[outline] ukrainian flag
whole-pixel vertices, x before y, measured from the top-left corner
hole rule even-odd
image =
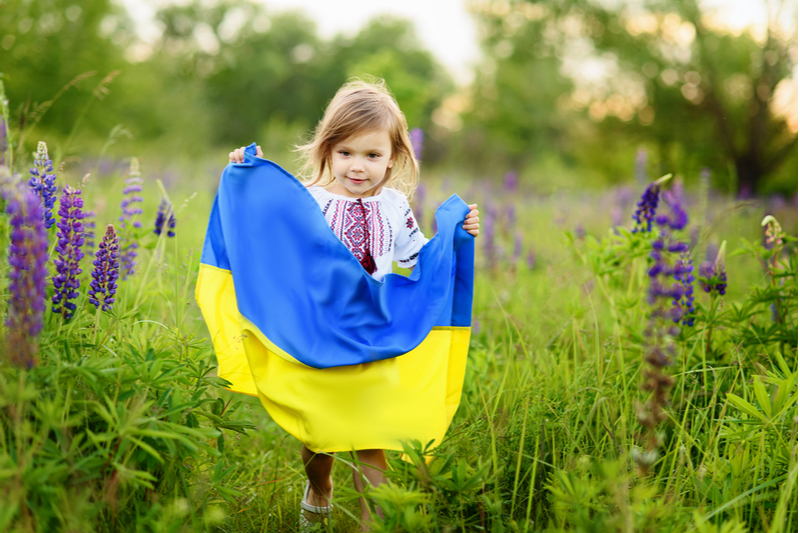
[[[258,396],[274,421],[316,453],[370,449],[402,450],[403,440],[440,443],[459,405],[470,335],[473,278],[474,238],[460,227],[470,208],[454,194],[436,210],[438,232],[420,251],[418,262],[410,277],[389,273],[382,282],[371,277],[329,227],[316,201],[298,180],[276,164],[255,156],[255,143],[245,150],[245,162],[226,167],[211,211],[195,295],[209,329],[219,365],[219,376],[229,381],[233,391]]]

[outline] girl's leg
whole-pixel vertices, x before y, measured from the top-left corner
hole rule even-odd
[[[383,474],[387,468],[387,465],[384,450],[378,449],[373,449],[369,450],[358,450],[356,453],[360,466],[353,472],[355,488],[358,492],[363,494],[364,490],[362,475],[366,478],[371,485],[376,487],[385,482],[385,478]],[[367,504],[363,496],[359,501],[362,513],[362,531],[368,531],[366,524],[369,518],[369,513]],[[378,506],[377,511],[379,517],[383,518],[382,512]]]
[[[303,445],[301,454],[306,473],[310,482],[310,488],[307,503],[314,506],[328,506],[332,490],[332,485],[330,476],[334,459],[332,455],[322,454],[316,454]]]

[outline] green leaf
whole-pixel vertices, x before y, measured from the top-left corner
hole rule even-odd
[[[768,417],[772,417],[772,405],[769,396],[763,383],[758,375],[754,375],[753,384],[757,402]]]
[[[758,411],[756,407],[735,394],[731,393],[727,393],[726,395],[729,402],[741,411],[765,423],[766,419],[763,414]]]
[[[148,453],[161,463],[164,462],[159,453],[151,446],[145,442],[132,436],[127,437],[143,450]]]
[[[784,405],[788,396],[791,385],[792,384],[789,379],[785,379],[778,386],[777,392],[775,396],[774,405],[774,411],[776,414],[781,412]]]
[[[780,352],[776,349],[775,356],[779,366],[785,377],[786,376],[790,376],[791,372],[784,358]]]

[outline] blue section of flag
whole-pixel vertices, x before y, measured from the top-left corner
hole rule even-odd
[[[316,201],[298,180],[275,163],[256,157],[254,144],[245,150],[245,163],[227,165],[211,213],[201,263],[232,272],[239,312],[256,326],[275,345],[302,363],[315,368],[323,368],[372,362],[402,355],[418,346],[435,326],[471,326],[474,250],[474,238],[461,227],[469,208],[457,195],[450,196],[436,211],[438,233],[421,249],[416,267],[409,277],[388,273],[382,282],[372,278],[329,227]]]

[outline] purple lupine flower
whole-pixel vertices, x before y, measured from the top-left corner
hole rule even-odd
[[[54,261],[57,273],[53,278],[55,293],[52,299],[53,307],[53,312],[61,314],[64,319],[68,320],[73,316],[76,305],[71,301],[79,295],[78,290],[80,283],[78,276],[82,271],[80,267],[80,261],[84,256],[81,248],[84,242],[84,231],[82,221],[84,217],[82,212],[83,202],[80,189],[74,189],[69,186],[65,186],[59,204],[58,243],[55,249],[59,256]]]
[[[698,272],[699,276],[699,282],[702,289],[713,296],[715,293],[721,296],[725,294],[727,286],[727,276],[724,262],[726,243],[724,240],[717,253],[713,263],[710,261],[704,261],[701,265]]]
[[[44,222],[44,209],[35,193],[20,183],[11,185],[5,184],[2,195],[6,202],[5,210],[10,217],[10,241],[8,260],[10,266],[6,325],[8,330],[6,350],[10,360],[15,365],[31,368],[37,364],[38,347],[36,338],[43,328],[42,319],[46,304],[47,257],[48,253],[47,232]]]
[[[506,212],[508,225],[508,229],[511,230],[513,229],[516,223],[516,211],[515,207],[513,203],[509,203],[506,207]]]
[[[711,294],[716,293],[721,296],[725,294],[727,286],[727,276],[724,263],[718,261],[713,263],[704,260],[699,269],[699,282],[704,291]]]
[[[4,119],[0,116],[0,165],[5,165],[5,153],[8,147],[7,134],[6,124]]]
[[[425,208],[426,189],[423,183],[419,183],[416,189],[414,199],[414,214],[419,228],[424,228],[423,224],[425,215]]]
[[[536,262],[536,256],[533,248],[530,248],[526,259],[527,263],[529,269],[532,270],[535,268]]]
[[[92,211],[84,211],[84,223],[83,221],[84,229],[84,242],[87,249],[92,250],[95,248],[95,237],[96,221],[94,220],[96,213]]]
[[[52,212],[56,199],[57,188],[55,184],[55,177],[52,161],[49,159],[47,146],[45,142],[39,141],[33,167],[30,170],[31,177],[27,183],[36,194],[44,208],[44,218],[45,226],[48,230],[55,222]]]
[[[682,320],[682,324],[690,327],[694,325],[694,317],[692,316],[695,310],[693,288],[694,277],[693,272],[694,268],[692,259],[688,249],[683,250],[674,270],[674,279],[682,284],[683,291],[680,299],[673,300],[673,305],[681,309]]]
[[[94,304],[96,308],[102,306],[102,311],[110,311],[111,307],[115,300],[116,284],[119,274],[119,250],[118,241],[113,225],[109,224],[106,232],[93,261],[92,281],[88,293],[90,303]]]
[[[516,192],[518,187],[519,177],[517,171],[512,170],[506,173],[503,180],[504,186],[505,191],[512,194]]]
[[[157,216],[155,223],[154,233],[160,236],[166,224],[168,231],[167,236],[172,237],[176,236],[173,230],[175,228],[176,222],[171,202],[162,199],[159,205]]]
[[[510,261],[511,265],[516,265],[520,257],[522,252],[523,240],[523,235],[521,231],[517,231],[515,235],[514,245]]]
[[[668,225],[673,230],[681,230],[685,228],[688,222],[688,215],[682,206],[682,202],[679,194],[672,191],[666,191],[663,196],[665,202],[670,210],[669,214],[660,214],[655,217],[655,222],[660,226]]]
[[[422,161],[422,155],[424,135],[423,130],[416,127],[411,129],[409,133],[411,145],[414,152],[414,156],[417,161]]]
[[[766,242],[765,248],[771,249],[776,246],[780,246],[783,242],[781,236],[782,232],[782,228],[778,221],[771,215],[766,215],[762,221],[761,226],[768,226],[765,232]]]
[[[652,231],[652,224],[658,204],[659,200],[660,187],[658,183],[654,182],[648,186],[637,205],[637,209],[632,218],[636,221],[633,233],[644,232],[648,233]]]
[[[617,206],[613,206],[611,212],[611,221],[612,227],[616,227],[622,225],[623,219],[622,209]]]
[[[575,236],[579,239],[585,238],[586,232],[582,224],[578,224],[575,229]]]
[[[127,278],[134,273],[136,265],[137,250],[139,246],[135,234],[135,230],[141,227],[141,222],[137,217],[142,213],[142,209],[134,204],[144,201],[139,194],[142,189],[142,181],[138,158],[134,157],[131,161],[129,177],[126,181],[126,186],[123,191],[124,198],[121,204],[123,214],[118,218],[121,223],[122,243],[120,247],[120,258],[123,280]]]

